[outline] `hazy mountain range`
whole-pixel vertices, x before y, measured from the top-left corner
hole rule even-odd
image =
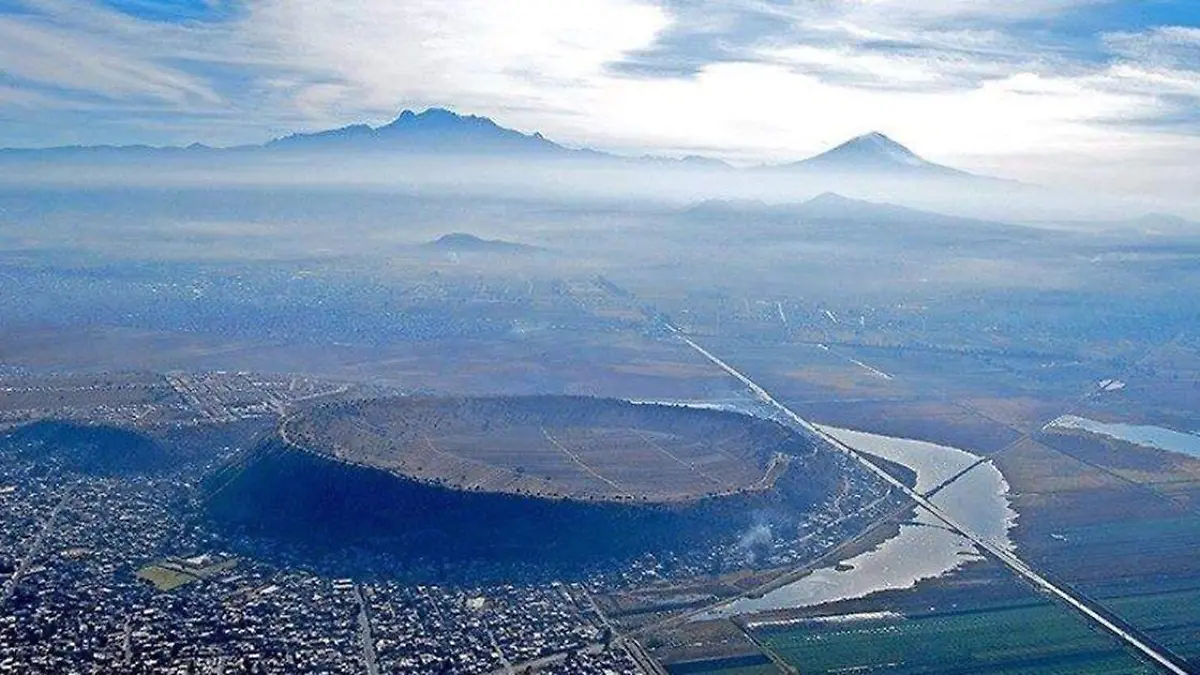
[[[1173,232],[1195,227],[1170,215],[1151,222],[1132,222],[1146,213],[1163,211],[1163,205],[1127,203],[1097,195],[1072,195],[1026,183],[975,174],[929,161],[885,134],[874,132],[855,137],[815,156],[791,163],[737,168],[716,159],[694,156],[680,158],[622,156],[585,148],[571,148],[540,135],[506,128],[486,117],[460,114],[440,107],[419,112],[405,110],[391,122],[378,126],[359,124],[308,133],[295,133],[260,144],[218,148],[197,144],[184,147],[118,146],[73,146],[38,149],[0,149],[9,182],[31,181],[151,184],[261,185],[270,184],[371,184],[441,193],[543,198],[666,199],[693,204],[709,200],[757,200],[795,204],[826,192],[988,221],[1111,223],[1114,228]]]
[[[710,226],[718,231],[728,230],[729,223],[738,223],[738,237],[762,237],[783,242],[782,233],[812,241],[857,241],[865,245],[902,246],[906,243],[922,242],[932,246],[993,243],[998,244],[1031,244],[1040,240],[1045,233],[1036,229],[1002,222],[955,216],[891,204],[851,198],[828,191],[802,203],[774,204],[751,200],[707,200],[679,211],[678,219],[692,226],[686,230],[691,234]]]
[[[598,163],[668,165],[719,170],[734,170],[720,160],[694,156],[677,159],[650,156],[625,157],[588,149],[570,149],[537,133],[529,134],[502,127],[487,117],[464,115],[442,108],[431,108],[419,113],[406,109],[394,121],[378,127],[360,124],[310,133],[295,133],[258,145],[217,148],[196,144],[185,147],[120,146],[70,146],[40,149],[0,149],[0,157],[35,159],[74,158],[131,158],[228,155],[266,155],[282,153],[346,153],[400,156],[450,155],[487,158],[564,159]],[[868,173],[893,177],[977,179],[981,177],[930,162],[881,133],[873,132],[849,140],[817,156],[797,162],[757,168],[774,172],[821,173]]]
[[[361,124],[312,133],[295,133],[254,148],[281,150],[348,150],[422,154],[439,153],[494,155],[498,154],[543,155],[586,153],[591,151],[572,151],[537,134],[526,134],[499,126],[489,118],[471,115],[461,115],[445,109],[432,108],[420,113],[406,110],[390,123],[377,127]]]

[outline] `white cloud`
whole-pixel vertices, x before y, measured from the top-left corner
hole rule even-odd
[[[0,17],[0,62],[7,77],[41,86],[78,91],[116,99],[145,98],[176,102],[194,99],[215,103],[220,97],[201,80],[179,69],[164,65],[139,53],[139,44],[123,42],[112,35],[92,35],[51,22],[37,19]]]
[[[1176,26],[1165,26],[1138,33],[1111,33],[1104,36],[1105,45],[1115,53],[1127,59],[1141,63],[1162,66],[1200,68],[1200,28]]]
[[[764,62],[786,65],[801,72],[811,72],[827,80],[840,81],[850,85],[881,89],[910,89],[960,87],[964,81],[976,81],[983,78],[1004,76],[1007,71],[1015,69],[1013,65],[981,61],[962,54],[937,50],[890,53],[860,49],[850,46],[826,46],[799,45],[762,50],[758,54]]]
[[[995,2],[976,0],[838,0],[830,4],[837,10],[862,17],[897,19],[920,21],[932,19],[963,19],[967,18],[995,20],[1016,20],[1032,18],[1041,18],[1090,5],[1104,4],[1105,0],[1028,0]]]
[[[1086,128],[1088,121],[1124,115],[1138,103],[1128,96],[1093,89],[1076,82],[970,60],[968,53],[931,52],[893,58],[847,46],[792,45],[760,52],[761,61],[709,65],[691,79],[658,79],[616,74],[609,67],[630,52],[648,46],[671,22],[659,7],[628,0],[584,0],[568,4],[530,0],[501,4],[477,0],[456,0],[440,3],[398,3],[370,0],[329,3],[316,0],[270,0],[258,5],[242,27],[247,41],[266,46],[307,76],[276,84],[314,127],[392,115],[400,105],[448,105],[500,117],[502,122],[577,144],[640,151],[713,151],[736,161],[793,159],[854,134],[881,128],[935,156],[1015,152],[1032,144],[1060,146],[1101,139],[1103,133]],[[857,32],[859,39],[917,40],[931,46],[961,45],[976,49],[1015,50],[1001,34],[980,29],[911,33],[913,14],[934,17],[980,14],[977,3],[901,3],[879,1],[823,4],[830,31]],[[902,84],[951,84],[962,72],[995,78],[978,87],[949,87],[929,92],[864,90],[851,82],[828,82],[805,67]],[[879,21],[867,32],[865,18],[905,15],[903,27]],[[1040,2],[1037,11],[1064,9],[1079,2]],[[1033,8],[1017,11],[1005,3],[1004,16],[1015,17]]]
[[[317,0],[268,0],[255,6],[243,27],[249,41],[268,45],[284,63],[304,69],[309,79],[295,83],[293,94],[307,105],[318,99],[341,109],[349,101],[374,112],[395,112],[399,104],[439,104],[494,111],[511,107],[555,109],[558,92],[587,86],[627,52],[648,45],[669,20],[658,6],[626,0],[575,0],[569,4],[552,0],[517,0],[501,3],[484,0],[397,3],[380,0],[346,0],[334,3]]]
[[[25,89],[8,86],[0,85],[0,106],[12,106],[31,110],[55,107],[58,103],[50,97]]]
[[[754,63],[712,65],[694,79],[663,82],[615,78],[600,85],[589,104],[603,109],[589,133],[596,140],[624,136],[631,145],[682,148],[694,147],[727,148],[729,158],[742,161],[795,159],[866,131],[882,130],[938,159],[975,154],[1000,155],[1023,152],[1031,148],[1068,150],[1085,145],[1102,145],[1111,131],[1093,127],[1088,123],[1132,113],[1143,103],[1138,96],[1103,91],[1071,78],[1050,78],[1027,72],[967,90],[907,91],[879,91],[832,84],[778,65]]]

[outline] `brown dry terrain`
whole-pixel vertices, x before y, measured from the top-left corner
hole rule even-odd
[[[419,480],[472,491],[593,500],[656,502],[676,502],[769,489],[788,467],[788,454],[804,447],[802,439],[775,423],[734,413],[579,397],[443,398],[399,397],[320,407],[291,418],[280,429],[286,442],[351,463],[381,468]]]
[[[400,341],[384,345],[287,343],[262,340],[237,340],[215,333],[134,330],[111,327],[91,327],[72,332],[40,330],[0,331],[0,363],[31,374],[149,372],[256,372],[368,384],[443,395],[505,395],[562,394],[659,400],[700,399],[734,390],[724,374],[705,365],[694,353],[676,343],[655,339],[629,329],[598,332],[537,331],[501,339],[457,338],[423,341]]]

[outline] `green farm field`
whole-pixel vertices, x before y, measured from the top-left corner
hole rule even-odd
[[[885,670],[896,675],[986,673],[1060,675],[1154,673],[1153,669],[1136,659],[1108,637],[1095,632],[1068,611],[1048,602],[1036,602],[983,609],[904,617],[899,616],[828,620],[784,627],[765,627],[758,630],[758,638],[771,650],[805,674]]]
[[[686,662],[668,665],[667,672],[671,675],[779,675],[780,669],[765,657],[756,655]]]
[[[1200,668],[1200,593],[1200,588],[1152,591],[1153,584],[1147,584],[1141,593],[1101,598],[1100,602],[1111,611],[1149,635],[1159,644],[1187,661],[1194,668]]]
[[[735,667],[725,668],[720,668],[713,670],[705,670],[691,671],[691,675],[779,675],[780,670],[772,664],[766,664],[764,665]]]

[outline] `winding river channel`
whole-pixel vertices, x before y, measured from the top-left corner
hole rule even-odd
[[[782,609],[810,607],[837,601],[860,598],[882,590],[911,588],[922,580],[939,577],[981,557],[972,542],[952,532],[924,510],[918,508],[915,518],[900,525],[898,534],[866,552],[815,571],[801,579],[754,598],[741,598],[696,618],[700,619],[722,618]],[[1009,485],[996,467],[975,454],[956,448],[925,442],[822,426],[821,430],[855,449],[905,466],[916,473],[916,489],[924,495],[934,494],[930,499],[968,529],[1002,547],[1012,549],[1008,533],[1017,518],[1008,501]]]

